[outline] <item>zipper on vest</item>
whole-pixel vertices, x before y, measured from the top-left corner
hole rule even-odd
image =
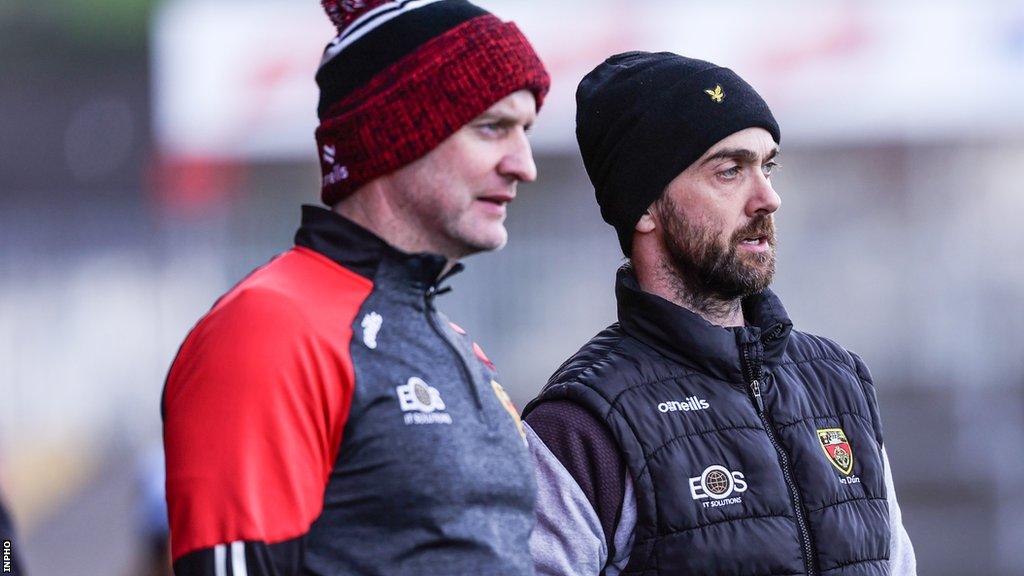
[[[750,359],[749,345],[742,345],[742,351],[744,372],[749,386],[750,394],[754,402],[763,427],[778,456],[794,510],[799,534],[801,539],[805,571],[808,576],[814,576],[818,574],[814,557],[814,549],[800,493],[793,478],[791,463],[789,457],[779,441],[766,410],[761,393],[760,365],[754,366]]]
[[[445,293],[451,291],[450,287],[439,288],[436,286],[430,286],[424,296],[426,306],[425,311],[428,321],[434,331],[441,340],[444,341],[449,350],[455,355],[457,364],[459,365],[475,402],[478,410],[482,410],[483,406],[479,388],[476,384],[471,372],[463,357],[445,334],[443,330],[437,322],[435,309],[433,303],[435,297]]]

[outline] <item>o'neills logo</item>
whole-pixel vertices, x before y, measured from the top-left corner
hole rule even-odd
[[[349,177],[349,172],[346,166],[334,166],[330,172],[323,177],[323,185],[328,186],[333,185],[348,179]]]
[[[691,396],[681,401],[669,401],[660,403],[656,406],[660,412],[664,413],[682,411],[693,411],[709,409],[710,405],[707,401],[696,396]]]
[[[324,145],[322,151],[322,159],[325,164],[332,166],[332,170],[323,176],[323,186],[329,186],[348,179],[350,175],[346,166],[339,165],[335,165],[336,159],[336,147],[332,145]]]

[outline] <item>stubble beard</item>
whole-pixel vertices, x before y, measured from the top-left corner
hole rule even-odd
[[[472,215],[469,210],[463,213],[448,216],[437,224],[445,231],[454,252],[458,253],[459,258],[483,252],[488,252],[500,250],[508,243],[508,233],[503,220],[497,221]]]
[[[775,252],[776,240],[773,220],[770,215],[759,215],[748,224],[732,234],[726,246],[721,243],[718,231],[690,223],[679,212],[672,201],[666,197],[658,208],[663,228],[663,239],[669,258],[665,265],[667,274],[679,299],[687,303],[696,311],[712,317],[724,317],[739,309],[742,298],[761,292],[771,284],[775,273]],[[760,235],[767,239],[770,249],[764,252],[741,252],[738,247],[742,239]]]
[[[416,229],[420,238],[417,244],[423,246],[423,250],[440,254],[452,260],[458,260],[477,253],[499,250],[506,244],[508,235],[503,220],[497,223],[472,215],[472,199],[467,206],[456,207],[452,205],[441,207],[430,195],[420,194],[411,194],[404,208],[414,219]],[[423,185],[422,189],[432,189]],[[410,186],[414,190],[418,189]]]

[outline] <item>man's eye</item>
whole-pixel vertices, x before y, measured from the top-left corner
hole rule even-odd
[[[478,125],[478,128],[485,133],[492,135],[496,135],[500,134],[505,131],[506,127],[503,123],[497,122],[491,122]]]
[[[736,177],[740,175],[741,171],[741,167],[735,166],[720,172],[719,173],[720,176],[727,179],[731,179]]]
[[[766,162],[768,163],[763,164],[761,168],[763,173],[766,177],[770,177],[780,166],[777,162],[773,161]]]

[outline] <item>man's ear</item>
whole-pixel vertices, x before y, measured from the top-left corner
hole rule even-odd
[[[652,214],[650,208],[640,217],[635,226],[635,231],[639,233],[649,233],[655,230],[657,226],[656,222]]]

